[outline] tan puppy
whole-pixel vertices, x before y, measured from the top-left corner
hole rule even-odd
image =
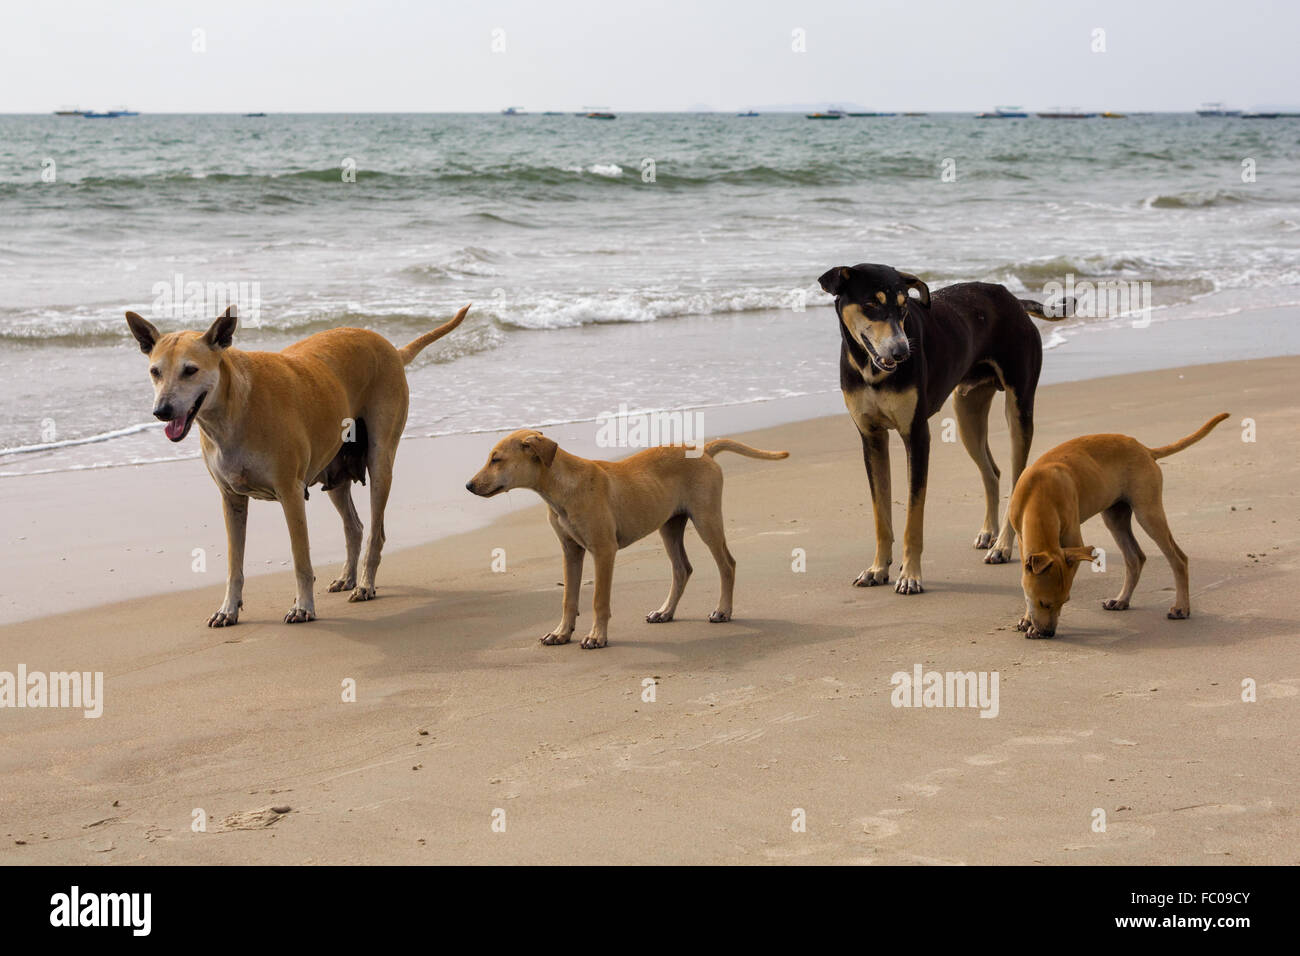
[[[1017,626],[1030,638],[1053,638],[1062,606],[1069,600],[1071,586],[1079,564],[1092,561],[1094,548],[1083,544],[1080,523],[1101,512],[1125,559],[1125,574],[1120,594],[1101,605],[1108,610],[1126,610],[1146,559],[1131,529],[1132,516],[1156,542],[1172,567],[1176,588],[1175,602],[1167,616],[1171,619],[1186,619],[1190,614],[1188,559],[1172,538],[1162,503],[1162,471],[1155,461],[1182,450],[1203,438],[1229,414],[1223,412],[1206,423],[1195,433],[1173,444],[1152,449],[1124,435],[1107,434],[1078,437],[1046,452],[1026,470],[1016,484],[1010,504],[1011,522],[1017,536],[1023,561],[1022,583],[1027,611]]]
[[[375,576],[385,536],[383,520],[397,447],[407,418],[409,393],[404,368],[427,346],[457,327],[469,309],[468,304],[451,320],[399,350],[373,331],[345,328],[317,333],[278,352],[245,352],[231,348],[238,314],[233,305],[205,332],[181,331],[164,335],[136,312],[126,312],[127,323],[149,361],[155,395],[154,416],[166,422],[165,434],[173,443],[182,441],[197,421],[203,460],[222,494],[228,542],[228,579],[224,601],[207,622],[212,627],[235,625],[241,608],[248,498],[280,501],[290,533],[296,579],[296,598],[283,620],[290,624],[315,619],[312,570],[304,503],[309,485],[321,483],[343,519],[348,558],[340,576],[329,587],[329,591],[351,590],[349,601],[365,601],[375,597]],[[351,499],[351,481],[364,482],[369,473],[371,525],[359,581],[356,576],[363,529]]]
[[[726,545],[721,509],[723,473],[712,457],[722,450],[771,461],[788,457],[788,453],[762,451],[725,438],[707,442],[700,457],[688,457],[683,446],[653,447],[616,462],[586,460],[565,452],[539,431],[523,429],[515,432],[495,445],[486,464],[465,486],[471,493],[487,498],[518,487],[536,491],[548,505],[548,518],[562,545],[564,561],[564,592],[561,624],[540,640],[545,645],[568,644],[575,628],[584,557],[590,550],[596,565],[593,626],[581,645],[584,649],[606,647],[613,568],[617,551],[658,529],[672,565],[672,584],[665,602],[645,618],[650,624],[671,621],[692,568],[684,549],[683,537],[687,520],[691,520],[718,565],[722,589],[717,609],[708,617],[712,623],[731,620],[736,563]]]

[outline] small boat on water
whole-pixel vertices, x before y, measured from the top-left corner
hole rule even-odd
[[[77,107],[64,107],[54,111],[54,115],[61,116],[84,116],[85,111]]]
[[[760,116],[758,112],[751,110],[743,112],[736,114],[739,117],[755,117]]]
[[[86,111],[81,114],[84,118],[110,118],[129,117],[140,116],[139,112],[130,110],[124,107],[119,107],[102,112]]]
[[[1110,111],[1105,111],[1100,114],[1102,118],[1110,119],[1127,118],[1127,114]]]
[[[527,115],[525,111],[521,108],[511,106],[506,108],[501,111],[501,115],[508,116]]]
[[[264,112],[252,112],[243,114],[247,118],[263,118],[268,115]]]
[[[805,115],[808,119],[819,120],[837,120],[843,118],[846,114],[843,110],[831,107],[824,111],[819,111]]]
[[[1018,106],[997,106],[993,112],[984,112],[976,114],[976,118],[985,119],[995,119],[1028,118],[1028,113]]]
[[[1098,114],[1084,112],[1074,109],[1062,110],[1058,107],[1054,107],[1051,111],[1036,113],[1037,117],[1048,119],[1082,119],[1095,118]]]
[[[595,111],[584,114],[586,118],[602,120],[613,120],[617,118],[615,113],[603,111]]]
[[[1238,110],[1226,109],[1221,102],[1210,102],[1202,104],[1196,111],[1197,115],[1203,117],[1237,117],[1242,115],[1242,111]]]

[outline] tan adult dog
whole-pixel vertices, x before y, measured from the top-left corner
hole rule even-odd
[[[762,451],[724,437],[707,442],[700,457],[687,456],[684,446],[653,447],[616,462],[586,460],[565,452],[539,431],[524,429],[507,436],[492,449],[487,464],[465,485],[468,491],[487,498],[522,487],[536,491],[547,504],[550,524],[561,542],[564,560],[564,592],[561,624],[540,639],[546,645],[567,644],[575,628],[585,553],[591,552],[595,561],[594,624],[581,646],[588,649],[607,646],[613,569],[616,552],[658,529],[672,565],[672,584],[665,602],[645,618],[651,624],[671,621],[692,569],[684,548],[683,535],[688,518],[712,554],[720,572],[721,590],[717,608],[708,619],[713,623],[731,620],[736,562],[727,548],[721,509],[723,472],[712,456],[727,450],[755,459],[776,460],[788,458],[788,452]]]
[[[1171,535],[1162,502],[1163,474],[1156,461],[1180,451],[1204,438],[1229,413],[1220,413],[1187,438],[1166,446],[1150,449],[1129,436],[1114,434],[1080,436],[1048,451],[1029,467],[1016,484],[1010,504],[1011,521],[1019,542],[1023,563],[1022,583],[1027,611],[1017,626],[1030,638],[1053,638],[1062,606],[1067,602],[1078,565],[1092,561],[1094,548],[1082,544],[1081,523],[1099,512],[1124,556],[1125,572],[1121,593],[1101,605],[1108,610],[1126,610],[1146,559],[1130,527],[1133,515],[1158,545],[1173,569],[1176,589],[1175,602],[1166,616],[1171,619],[1186,619],[1190,614],[1188,560]]]
[[[328,586],[331,592],[351,590],[349,601],[364,601],[375,597],[375,576],[384,540],[384,512],[390,491],[395,453],[407,418],[409,393],[404,369],[424,348],[459,326],[470,306],[463,307],[452,320],[398,349],[373,331],[350,328],[323,331],[276,352],[244,352],[231,347],[238,320],[233,304],[206,332],[182,331],[164,335],[138,313],[126,312],[127,323],[149,360],[155,395],[154,416],[166,422],[165,434],[173,443],[182,441],[197,421],[203,460],[222,494],[228,545],[228,580],[223,603],[207,622],[211,628],[236,624],[241,606],[248,498],[280,501],[289,530],[296,578],[296,599],[283,620],[292,624],[316,618],[305,504],[308,487],[320,482],[343,519],[347,556],[341,575]],[[370,477],[371,524],[359,580],[356,576],[363,528],[351,498],[351,481],[365,482]]]

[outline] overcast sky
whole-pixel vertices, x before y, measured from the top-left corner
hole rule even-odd
[[[832,103],[896,110],[980,110],[999,104],[1127,110],[1189,110],[1210,99],[1245,108],[1300,106],[1300,2],[1161,0],[1074,2],[1070,0],[805,0],[801,2],[711,0],[424,0],[224,0],[204,4],[172,0],[8,0],[0,27],[0,112],[46,112],[64,104],[93,109],[125,104],[147,112],[339,111],[494,111],[511,104],[533,110],[598,105],[626,111]],[[1094,52],[1096,29],[1104,30],[1104,52]],[[194,52],[198,29],[207,51]],[[805,52],[795,52],[800,29]]]

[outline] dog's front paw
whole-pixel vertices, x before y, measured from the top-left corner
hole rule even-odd
[[[1189,618],[1190,614],[1189,609],[1174,606],[1168,611],[1167,618],[1173,620],[1183,620]]]
[[[1011,556],[1011,549],[991,546],[983,559],[985,564],[1004,564],[1009,563]]]
[[[238,619],[238,610],[231,612],[227,612],[219,610],[208,619],[207,624],[208,627],[221,627],[232,626],[236,624]]]
[[[349,578],[340,577],[331,582],[328,587],[329,592],[334,593],[354,589],[356,585],[355,577]]]
[[[1130,606],[1128,600],[1121,600],[1117,598],[1104,600],[1101,605],[1106,610],[1118,611],[1127,610]]]
[[[1024,632],[1028,631],[1032,626],[1032,624],[1027,616],[1022,616],[1015,626],[1018,631]]]
[[[905,572],[900,572],[900,576],[895,586],[896,593],[906,595],[923,593],[923,587],[919,574],[914,575],[910,575]]]
[[[888,567],[878,568],[873,567],[860,573],[852,584],[857,587],[870,587],[889,583],[889,576]]]
[[[584,649],[594,649],[606,647],[608,642],[607,635],[603,634],[597,634],[593,631],[584,638],[580,646]]]
[[[673,620],[673,612],[668,612],[660,610],[655,610],[646,615],[646,621],[649,623],[665,623]]]
[[[544,645],[551,646],[561,645],[569,643],[571,638],[571,632],[567,633],[557,632],[551,632],[540,638],[540,643]]]
[[[376,589],[373,587],[362,587],[358,586],[353,590],[348,599],[349,603],[353,603],[373,600],[376,596]]]
[[[986,550],[991,547],[995,537],[994,532],[988,531],[980,531],[977,535],[974,541],[973,548],[981,550]]]
[[[284,617],[284,622],[288,624],[301,623],[312,621],[316,618],[314,612],[302,608],[294,607],[288,611]]]
[[[731,611],[716,610],[711,613],[708,619],[711,623],[729,622],[731,619]]]

